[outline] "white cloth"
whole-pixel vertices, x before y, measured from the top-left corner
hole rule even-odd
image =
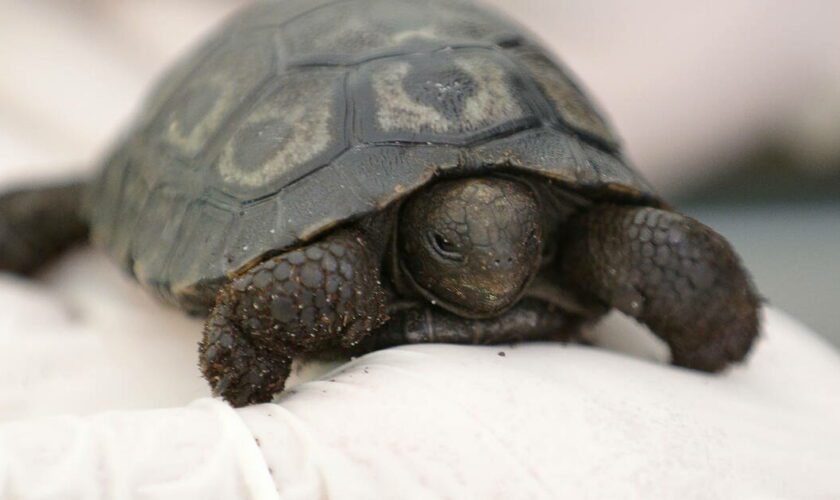
[[[289,391],[275,403],[236,410],[211,398],[195,367],[195,345],[201,325],[155,303],[95,252],[86,251],[67,258],[40,283],[5,277],[0,282],[1,324],[0,335],[0,431],[0,490],[9,498],[201,498],[633,498],[828,498],[840,496],[840,424],[840,357],[829,345],[794,321],[771,309],[766,311],[765,329],[749,363],[717,377],[663,365],[661,348],[631,324],[612,318],[591,334],[614,349],[544,343],[494,347],[433,345],[401,347],[364,356]]]
[[[749,364],[717,378],[662,366],[662,347],[647,341],[633,325],[614,320],[596,333],[608,349],[538,344],[500,348],[405,346],[358,359],[333,373],[293,389],[276,404],[235,410],[205,397],[209,391],[195,368],[200,323],[163,307],[122,276],[99,253],[81,252],[66,259],[41,283],[0,276],[0,498],[840,498],[840,363],[837,352],[780,312],[768,311],[765,332]],[[637,161],[660,187],[690,181],[722,151],[751,142],[764,123],[794,124],[790,111],[820,102],[819,114],[793,113],[837,126],[830,105],[838,73],[826,69],[838,61],[835,6],[819,0],[766,10],[759,0],[689,8],[660,2],[576,2],[494,0],[558,48],[607,106]],[[99,2],[95,8],[73,9],[60,2],[0,2],[0,67],[11,68],[0,82],[0,178],[3,185],[90,170],[94,158],[115,136],[155,74],[237,2]],[[838,144],[832,127],[801,126],[809,154]]]

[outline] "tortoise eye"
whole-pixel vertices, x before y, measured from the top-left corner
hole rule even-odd
[[[443,235],[437,232],[431,232],[429,235],[429,240],[432,247],[440,256],[450,260],[462,260],[463,256],[458,251],[458,247]]]

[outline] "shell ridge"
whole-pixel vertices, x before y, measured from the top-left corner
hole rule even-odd
[[[542,176],[609,199],[657,200],[647,182],[623,160],[619,146],[611,147],[609,128],[574,81],[524,30],[467,2],[358,0],[297,0],[290,2],[256,4],[222,26],[172,78],[158,86],[149,122],[124,139],[123,153],[114,155],[90,196],[97,197],[93,228],[109,251],[159,295],[190,310],[202,310],[218,285],[259,256],[278,252],[394,203],[441,175],[485,172],[497,167]],[[159,217],[165,237],[156,239],[150,216]],[[175,200],[154,191],[174,191]]]

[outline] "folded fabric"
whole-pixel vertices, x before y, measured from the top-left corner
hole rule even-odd
[[[0,409],[7,422],[0,426],[0,491],[10,498],[424,498],[687,497],[763,498],[834,497],[840,494],[835,472],[840,469],[840,356],[818,337],[781,313],[768,308],[762,338],[748,363],[717,377],[674,368],[662,363],[663,352],[627,323],[606,324],[592,332],[593,339],[614,349],[542,343],[484,347],[443,345],[405,346],[366,355],[287,391],[275,403],[234,410],[221,401],[206,398],[182,405],[178,402],[208,394],[195,372],[193,344],[201,325],[147,299],[93,253],[81,253],[53,273],[46,285],[7,279],[0,283],[4,309],[0,356]],[[139,410],[168,402],[179,405],[169,409]],[[123,410],[92,413],[110,407]]]

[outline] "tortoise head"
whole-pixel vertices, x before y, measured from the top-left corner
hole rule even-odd
[[[498,314],[514,304],[522,295],[526,287],[539,269],[542,244],[541,215],[538,199],[529,186],[515,181],[492,177],[476,177],[441,181],[412,195],[402,207],[397,240],[401,275],[422,295],[434,303],[461,316],[478,318]]]

